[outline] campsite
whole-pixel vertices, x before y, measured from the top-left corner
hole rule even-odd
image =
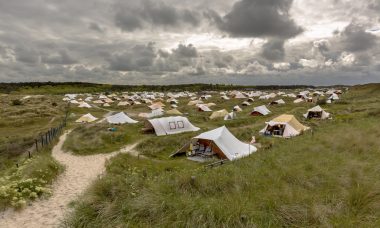
[[[119,88],[114,90],[100,86],[80,87],[58,84],[53,91],[50,86],[19,87],[11,92],[1,94],[1,136],[0,222],[9,226],[46,225],[70,227],[117,227],[126,225],[134,227],[255,227],[279,226],[302,227],[328,226],[349,227],[372,227],[379,223],[380,185],[378,177],[380,154],[378,121],[380,114],[380,85],[376,84],[349,87],[275,88],[208,88],[200,91],[196,88],[150,88]],[[35,140],[65,121],[61,132],[54,134],[47,145],[35,147]],[[330,90],[339,91],[332,97]],[[303,98],[303,102],[292,102]],[[246,101],[251,105],[240,105]]]

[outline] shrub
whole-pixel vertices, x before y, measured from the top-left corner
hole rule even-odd
[[[21,100],[17,99],[13,100],[12,101],[12,105],[15,106],[22,105],[22,104]]]

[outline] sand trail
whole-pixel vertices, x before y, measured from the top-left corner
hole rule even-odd
[[[69,210],[68,205],[71,201],[75,200],[85,189],[105,171],[105,161],[110,158],[120,153],[130,153],[135,155],[134,148],[138,143],[127,146],[119,151],[107,154],[102,154],[86,156],[76,156],[62,151],[62,146],[69,132],[67,132],[61,136],[57,145],[52,149],[52,155],[55,159],[66,167],[65,171],[57,179],[52,186],[52,194],[49,198],[37,200],[21,211],[16,211],[10,209],[0,213],[0,228],[21,228],[26,227],[30,228],[51,227],[58,227],[62,221],[66,212]]]

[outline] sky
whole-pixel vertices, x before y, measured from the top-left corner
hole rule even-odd
[[[209,83],[249,85],[326,85],[343,84],[347,85],[380,82],[380,0],[175,0],[4,0],[0,0],[0,82],[55,81],[53,82],[74,81],[114,84],[172,84]]]

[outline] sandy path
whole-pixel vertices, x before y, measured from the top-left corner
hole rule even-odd
[[[68,209],[68,204],[84,191],[97,177],[103,173],[105,169],[104,165],[106,160],[107,159],[120,153],[131,153],[136,144],[128,146],[119,151],[108,154],[104,154],[87,156],[76,156],[62,151],[62,146],[68,133],[64,133],[60,138],[58,143],[53,149],[52,154],[54,158],[67,167],[64,173],[60,175],[53,185],[53,195],[47,199],[37,200],[23,210],[19,212],[13,210],[9,210],[0,213],[0,227],[13,228],[21,228],[26,227],[30,228],[51,227],[58,227]]]

